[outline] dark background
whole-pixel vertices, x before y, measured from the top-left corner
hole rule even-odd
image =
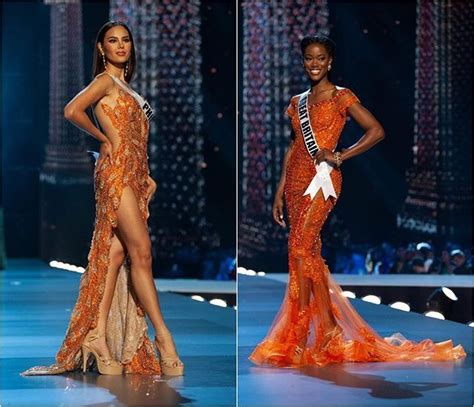
[[[371,150],[345,162],[342,169],[343,179],[342,193],[334,212],[344,223],[349,230],[353,243],[378,243],[389,240],[397,240],[396,214],[400,211],[407,192],[404,172],[411,166],[414,128],[415,42],[416,2],[349,3],[329,1],[330,35],[337,45],[332,78],[335,84],[349,88],[358,96],[362,103],[381,123],[385,130],[385,139]],[[355,122],[348,121],[338,146],[345,149],[357,141],[364,132]]]
[[[44,148],[48,140],[49,89],[49,7],[40,2],[2,2],[2,148],[2,193],[5,216],[6,251],[8,257],[37,257],[39,253],[39,174],[44,158]],[[202,37],[203,113],[204,155],[207,167],[204,171],[205,181],[206,215],[220,237],[222,248],[233,250],[235,246],[235,221],[236,205],[235,182],[235,67],[236,49],[235,4],[231,2],[202,1],[201,9],[202,17],[201,33]],[[108,1],[86,2],[82,4],[84,68],[85,86],[91,79],[92,53],[97,32],[109,18]],[[87,135],[88,148],[98,147],[95,140]],[[94,218],[86,218],[85,222],[92,232]]]
[[[403,241],[404,237],[399,232],[396,225],[396,216],[402,207],[407,191],[405,172],[411,165],[414,128],[415,42],[416,2],[354,2],[328,1],[330,35],[336,44],[336,55],[331,73],[331,81],[338,86],[349,88],[358,96],[362,103],[381,123],[385,130],[386,138],[372,149],[359,156],[344,162],[342,169],[343,179],[342,192],[330,217],[336,216],[342,223],[342,227],[349,232],[352,244],[377,244],[383,241]],[[350,147],[363,135],[363,130],[355,123],[349,119],[340,138],[338,149]],[[242,27],[239,33],[239,82],[242,83]],[[285,262],[278,259],[273,262],[273,257],[264,261],[272,263],[275,268],[285,267]],[[241,109],[243,87],[239,86],[239,109]],[[301,60],[294,60],[295,69],[301,68]],[[239,9],[239,24],[242,25],[242,5]],[[273,222],[269,212],[267,222]],[[243,120],[239,115],[239,129]],[[299,42],[293,45],[299,50]],[[255,268],[259,262],[253,260]],[[243,151],[240,143],[238,151]]]

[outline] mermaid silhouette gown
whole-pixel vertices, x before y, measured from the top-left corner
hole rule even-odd
[[[113,152],[112,161],[104,160],[100,166],[95,168],[94,177],[96,208],[95,226],[88,258],[88,265],[80,280],[79,292],[64,340],[56,356],[56,363],[49,366],[35,366],[20,374],[25,375],[36,375],[59,374],[69,371],[78,370],[82,368],[82,357],[81,346],[87,333],[97,326],[99,307],[105,286],[113,228],[117,226],[117,218],[116,211],[120,204],[122,192],[126,186],[131,187],[137,199],[143,222],[147,222],[148,214],[146,194],[147,186],[146,181],[149,174],[147,148],[149,125],[148,121],[151,110],[147,102],[119,79],[110,75],[117,87],[118,95],[114,107],[99,101],[99,105],[117,131],[120,141],[118,148]],[[118,274],[106,328],[107,343],[113,358],[121,363],[125,373],[148,374],[160,374],[159,362],[147,333],[147,325],[144,311],[132,288],[129,259],[127,255]]]
[[[249,357],[255,364],[282,367],[323,366],[329,363],[348,362],[366,362],[431,360],[444,361],[461,358],[467,355],[461,345],[454,347],[451,339],[437,344],[427,338],[418,343],[407,340],[400,332],[386,338],[379,336],[361,317],[342,293],[341,289],[333,279],[321,255],[321,245],[320,232],[337,199],[331,196],[326,201],[320,189],[312,201],[309,195],[302,196],[315,173],[315,167],[306,148],[300,126],[298,111],[299,96],[294,96],[287,109],[296,138],[287,162],[285,189],[285,199],[290,224],[289,243],[289,280],[283,302],[266,336]],[[311,125],[320,148],[335,149],[347,117],[347,108],[360,101],[348,88],[339,89],[335,96],[308,106]],[[342,178],[340,169],[334,167],[330,175],[337,196],[341,193]]]

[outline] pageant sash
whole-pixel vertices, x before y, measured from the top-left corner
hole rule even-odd
[[[148,121],[150,121],[154,114],[153,110],[149,104],[143,97],[133,90],[124,84],[122,81],[110,74],[108,75],[121,87],[135,99],[140,107],[143,111]]]
[[[337,197],[330,175],[333,168],[333,166],[324,161],[315,166],[316,170],[316,173],[303,195],[310,195],[312,200],[321,188],[326,201],[330,196]],[[300,124],[300,128],[303,136],[304,143],[312,160],[319,149],[310,121],[308,106],[308,96],[310,91],[308,90],[300,95],[298,103],[298,112]]]

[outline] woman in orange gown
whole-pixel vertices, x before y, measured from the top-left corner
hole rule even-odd
[[[273,207],[273,217],[278,224],[285,228],[283,205],[285,200],[290,224],[289,245],[289,280],[284,299],[267,335],[250,356],[250,360],[259,365],[271,365],[280,367],[321,366],[337,362],[359,362],[415,360],[451,360],[461,358],[466,355],[461,345],[454,347],[451,340],[439,343],[426,339],[417,343],[408,340],[398,333],[383,339],[357,313],[333,279],[321,255],[321,245],[320,232],[341,191],[342,179],[340,163],[366,151],[384,138],[384,131],[381,125],[349,89],[338,87],[331,83],[328,76],[334,56],[335,46],[329,38],[319,35],[304,38],[301,43],[304,68],[311,81],[311,89],[307,95],[307,112],[318,150],[312,157],[304,140],[308,140],[304,114],[299,103],[304,94],[293,97],[287,110],[294,136],[284,158],[283,168]],[[342,152],[334,152],[348,115],[350,115],[366,132],[357,143]],[[321,163],[326,163],[335,194],[325,194],[320,187],[315,195],[305,193]]]
[[[57,374],[82,368],[85,372],[95,360],[99,373],[117,375],[123,373],[182,375],[184,366],[178,357],[172,337],[163,319],[151,270],[151,244],[147,226],[148,206],[157,186],[150,176],[148,165],[147,146],[151,110],[147,102],[127,84],[134,74],[136,58],[132,34],[125,24],[118,22],[108,22],[98,32],[94,57],[94,80],[68,103],[64,111],[65,118],[101,142],[100,156],[96,163],[94,178],[96,205],[95,227],[86,270],[81,277],[79,293],[64,340],[56,356],[56,363],[49,366],[34,366],[21,374],[27,375]],[[159,357],[155,353],[148,335],[145,314],[151,319],[156,335],[154,341]],[[91,106],[100,128],[95,126],[84,111]]]

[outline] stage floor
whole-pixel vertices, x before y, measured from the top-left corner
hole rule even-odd
[[[197,302],[183,296],[164,292],[160,294],[160,301],[168,325],[173,334],[181,357],[186,366],[185,377],[164,380],[156,376],[124,375],[120,377],[78,372],[55,376],[21,377],[19,373],[32,365],[51,365],[65,334],[71,311],[77,297],[80,274],[51,268],[38,260],[9,260],[7,270],[0,270],[1,337],[0,362],[0,403],[1,407],[14,406],[162,406],[166,405],[207,406],[235,406],[235,310],[231,308],[221,308],[205,302]]]
[[[383,305],[376,305],[357,300],[351,300],[357,310],[370,325],[383,336],[388,336],[394,332],[400,332],[410,339],[419,340],[426,338],[441,341],[451,338],[455,344],[461,343],[468,354],[464,360],[455,362],[408,362],[329,365],[323,368],[285,369],[256,367],[247,359],[254,347],[265,335],[282,301],[286,285],[267,278],[239,275],[238,292],[238,355],[238,403],[239,407],[262,406],[316,406],[320,407],[353,406],[361,407],[370,406],[473,406],[472,386],[473,374],[472,365],[473,329],[468,326],[453,322],[432,319],[416,313],[399,311]]]

